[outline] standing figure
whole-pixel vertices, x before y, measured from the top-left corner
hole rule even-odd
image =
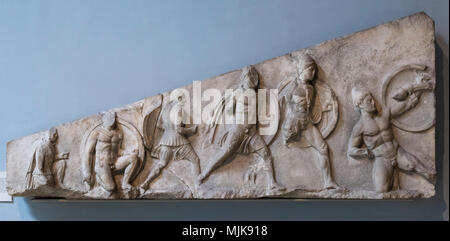
[[[153,157],[157,158],[157,159],[150,173],[140,187],[142,189],[141,194],[147,190],[154,179],[160,175],[162,169],[166,167],[170,161],[187,160],[192,163],[192,174],[195,181],[200,173],[200,160],[186,136],[192,135],[197,132],[197,126],[186,127],[183,117],[185,116],[184,109],[186,102],[183,96],[179,96],[176,100],[169,102],[162,112],[156,127],[163,133],[158,144],[153,148],[151,153]],[[195,185],[198,186],[197,180]]]
[[[356,89],[352,89],[352,97],[354,106],[360,111],[361,115],[360,119],[353,128],[349,144],[348,152],[348,156],[354,159],[367,159],[374,160],[372,175],[372,179],[376,191],[381,193],[391,191],[396,177],[396,170],[398,169],[410,172],[415,172],[423,176],[431,182],[435,176],[435,170],[425,167],[418,158],[404,150],[397,142],[394,136],[391,123],[391,119],[397,117],[416,106],[419,100],[422,90],[428,89],[432,89],[432,84],[419,77],[415,84],[402,89],[393,96],[393,101],[391,106],[382,106],[381,113],[377,111],[376,105],[371,93],[367,91]]]
[[[202,182],[227,159],[236,154],[243,154],[256,153],[263,161],[264,165],[263,167],[265,172],[268,185],[268,193],[275,193],[286,189],[275,181],[273,166],[273,158],[268,147],[263,139],[258,133],[257,124],[250,123],[249,108],[248,100],[244,98],[239,98],[235,95],[231,98],[223,99],[216,108],[214,113],[213,122],[208,129],[210,136],[208,140],[210,143],[214,143],[216,129],[220,122],[219,118],[222,118],[226,114],[237,116],[242,113],[246,122],[242,124],[238,123],[227,125],[226,131],[217,139],[217,144],[222,148],[213,156],[198,179]],[[259,85],[259,76],[257,70],[252,66],[242,68],[239,86],[237,89],[243,92],[250,91],[256,96],[256,91]],[[245,180],[254,182],[256,178],[255,167],[251,166],[245,176]],[[231,105],[227,101],[233,101]]]
[[[322,109],[320,109],[320,105],[314,100],[317,100],[314,86],[311,82],[314,80],[317,67],[315,61],[307,54],[303,53],[298,56],[298,76],[293,79],[287,79],[279,84],[280,101],[285,101],[287,105],[287,110],[286,119],[283,124],[281,129],[282,133],[283,141],[286,146],[291,142],[297,141],[302,138],[315,149],[318,156],[318,166],[322,173],[324,180],[324,189],[335,189],[340,187],[335,182],[331,174],[328,145],[325,141],[320,131],[316,125],[320,122]]]
[[[102,118],[102,125],[94,129],[87,139],[85,150],[83,154],[82,164],[83,180],[91,189],[96,182],[109,196],[113,193],[116,188],[116,184],[114,178],[115,174],[123,172],[123,177],[121,187],[124,192],[128,192],[132,190],[131,182],[133,181],[136,176],[136,170],[139,163],[139,159],[136,148],[131,153],[125,154],[121,154],[121,149],[123,138],[123,132],[117,128],[116,113],[114,112],[106,112]]]
[[[42,186],[53,186],[55,183],[53,172],[53,166],[57,160],[61,160],[68,159],[70,153],[57,153],[56,144],[58,137],[57,128],[53,128],[46,132],[45,132],[43,137],[38,144],[35,150],[27,172],[26,179],[26,190],[36,189]],[[59,184],[62,184],[62,179],[64,175],[65,163],[61,165],[61,170],[57,170],[57,175]]]

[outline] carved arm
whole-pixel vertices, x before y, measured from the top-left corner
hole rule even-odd
[[[87,182],[90,186],[92,183],[91,175],[92,169],[91,171],[93,155],[97,141],[97,135],[95,134],[91,135],[87,142],[85,152],[83,153],[82,162],[82,166],[83,182]]]
[[[197,131],[197,126],[187,127],[185,127],[181,125],[177,128],[178,133],[180,133],[182,135],[192,135],[196,133]]]
[[[356,130],[359,128],[354,128],[353,132],[352,132],[351,136],[347,153],[348,156],[356,160],[371,159],[373,159],[373,155],[365,146],[364,148],[363,134]]]
[[[391,114],[393,117],[398,116],[402,114],[416,106],[418,102],[421,95],[422,91],[434,89],[434,84],[430,80],[429,76],[423,74],[419,74],[416,79],[414,83],[410,84],[396,92],[392,98],[396,100],[391,108]]]
[[[58,153],[55,157],[55,161],[67,159],[69,158],[69,153],[67,152],[61,152],[63,153]]]
[[[392,105],[390,108],[390,113],[392,117],[396,117],[402,114],[411,109],[418,104],[419,99],[420,95],[415,92],[412,92],[405,100],[401,101],[396,100]]]

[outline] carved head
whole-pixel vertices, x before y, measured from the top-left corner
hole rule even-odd
[[[257,70],[252,66],[247,66],[243,68],[242,67],[242,72],[240,77],[241,83],[241,88],[246,89],[256,89],[259,85],[259,76]]]
[[[184,95],[179,95],[176,100],[177,102],[176,104],[179,106],[183,107],[186,103],[186,99]]]
[[[177,125],[180,124],[187,123],[189,122],[187,118],[189,118],[188,112],[185,108],[185,107],[187,103],[187,98],[185,95],[181,94],[181,95],[176,96],[176,98],[169,103],[170,107],[165,110],[169,112],[169,119],[172,123]]]
[[[376,107],[375,102],[370,92],[363,90],[355,88],[353,88],[352,91],[352,96],[353,104],[359,109],[365,111],[369,113],[375,112],[377,110]]]
[[[58,138],[58,133],[56,128],[52,128],[48,131],[47,135],[48,135],[47,137],[50,142],[55,143],[56,143],[56,142]]]
[[[116,113],[114,112],[105,112],[102,117],[102,124],[105,128],[109,129],[113,129],[115,128],[116,120]]]
[[[297,66],[298,70],[299,78],[301,81],[305,82],[313,80],[315,75],[316,69],[316,64],[314,60],[309,54],[305,53],[301,53],[296,57],[297,61]]]

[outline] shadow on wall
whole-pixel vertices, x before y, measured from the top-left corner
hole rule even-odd
[[[440,46],[436,42],[436,130],[436,166],[438,173],[436,188],[436,195],[430,199],[394,201],[381,201],[367,200],[363,201],[333,200],[308,201],[286,200],[218,200],[206,201],[202,200],[176,201],[147,201],[143,200],[131,201],[96,201],[32,200],[28,198],[14,198],[21,211],[22,217],[24,210],[29,210],[33,218],[39,220],[416,220],[420,219],[427,220],[443,220],[443,214],[447,209],[444,198],[447,187],[444,187],[444,177],[448,177],[448,169],[444,168],[444,161],[448,159],[448,153],[445,153],[445,133],[449,133],[445,128],[445,114],[449,107],[444,103],[448,103],[448,58],[441,49],[448,50],[448,46]],[[438,42],[445,45],[445,41]]]

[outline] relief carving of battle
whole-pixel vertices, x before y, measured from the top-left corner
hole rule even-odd
[[[437,173],[435,167],[435,119],[434,22],[422,12],[363,31],[313,46],[202,81],[194,81],[192,85],[150,97],[123,107],[110,110],[9,142],[7,148],[7,188],[10,195],[75,199],[223,199],[264,198],[398,199],[425,198],[434,196],[434,185]]]

